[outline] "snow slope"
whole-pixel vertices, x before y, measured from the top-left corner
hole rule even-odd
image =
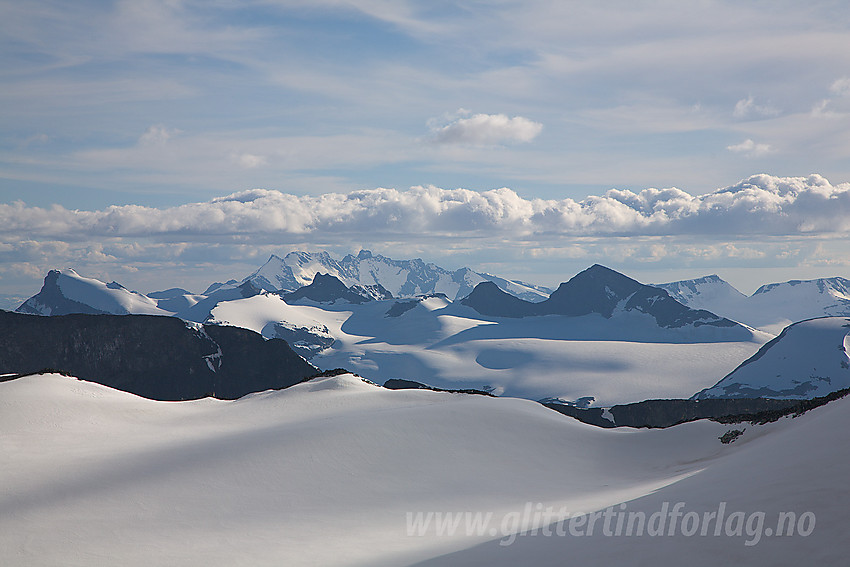
[[[697,394],[696,398],[712,398],[763,397],[801,399],[823,396],[837,390],[850,387],[850,357],[847,352],[850,345],[850,318],[838,317],[829,317],[803,321],[790,325],[775,339],[766,344],[755,354],[714,386]]]
[[[389,391],[348,375],[316,380],[284,390],[259,393],[234,401],[156,402],[54,374],[0,383],[0,451],[0,556],[9,565],[247,565],[398,566],[433,560],[442,565],[682,564],[711,565],[839,564],[848,551],[845,500],[840,489],[850,472],[847,454],[833,449],[845,445],[850,418],[846,401],[836,402],[800,418],[748,429],[736,443],[724,446],[717,439],[730,427],[710,422],[696,422],[665,430],[606,430],[585,425],[529,401],[420,391]],[[520,537],[509,547],[497,543],[513,533],[509,519],[539,505],[578,514],[628,502],[631,508],[652,512],[665,500],[687,502],[690,509],[713,509],[721,500],[742,511],[812,511],[817,514],[817,528],[809,537],[765,538],[756,546],[744,546],[745,537],[629,538]],[[475,511],[494,514],[483,535],[438,535],[432,530],[408,533],[408,513]]]
[[[752,295],[748,297],[717,276],[708,276],[695,280],[688,280],[657,285],[669,292],[673,297],[689,307],[708,310],[720,315],[775,334],[791,323],[817,317],[850,315],[850,280],[838,277],[809,280],[792,280],[787,282],[768,284],[761,287]]]
[[[253,330],[268,338],[281,338],[287,341],[296,352],[309,359],[322,350],[329,347],[335,342],[335,337],[329,332],[328,323],[333,327],[340,327],[342,323],[339,318],[323,310],[290,305],[277,295],[263,293],[252,297],[237,301],[225,301],[218,304],[211,310],[207,323],[226,325],[232,325]]]
[[[699,472],[625,504],[626,512],[643,512],[647,518],[666,507],[670,511],[681,501],[681,514],[696,514],[698,531],[689,535],[683,533],[684,518],[679,518],[671,536],[669,512],[663,535],[634,537],[616,534],[616,522],[611,521],[613,536],[605,536],[600,522],[592,535],[572,536],[520,536],[508,547],[495,541],[414,564],[418,567],[450,567],[535,565],[546,566],[577,565],[641,565],[657,567],[740,565],[751,567],[770,567],[782,565],[845,565],[850,551],[850,540],[846,538],[848,497],[844,488],[850,469],[850,460],[845,450],[850,423],[850,400],[842,399],[793,419],[788,418],[763,426],[733,426],[746,431],[730,446],[734,449],[689,464]],[[710,424],[698,422],[672,428],[689,437]],[[634,432],[640,444],[656,433],[660,442],[672,430]],[[704,522],[705,514],[718,514],[722,504],[725,510],[722,530],[716,535],[716,518]],[[789,536],[787,518],[779,536],[780,514],[794,513],[795,530]],[[671,442],[669,457],[681,450],[675,440]],[[703,525],[709,529],[702,535]]]
[[[138,314],[171,315],[172,313],[159,308],[156,301],[144,295],[128,290],[116,282],[107,284],[96,279],[81,276],[72,269],[60,270],[51,270],[45,278],[42,290],[22,304],[17,310],[18,312],[43,315],[59,315],[71,313],[104,313],[122,315],[131,313]]]

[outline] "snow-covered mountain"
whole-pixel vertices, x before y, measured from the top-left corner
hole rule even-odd
[[[787,282],[767,284],[759,288],[753,295],[748,297],[717,276],[713,275],[698,279],[661,284],[657,286],[666,290],[677,300],[690,307],[708,310],[723,316],[775,334],[791,323],[817,317],[850,315],[850,280],[838,277],[809,280],[792,280]]]
[[[829,317],[803,321],[790,325],[777,337],[766,344],[754,355],[712,387],[698,393],[694,398],[724,398],[757,397],[803,399],[823,396],[837,390],[850,387],[850,357],[847,352],[850,347],[850,318],[838,317]]]
[[[643,285],[612,270],[596,265],[560,287],[549,300],[534,304],[509,295],[490,282],[482,282],[465,300],[453,302],[441,293],[406,299],[369,301],[325,301],[351,292],[330,275],[317,278],[338,288],[336,294],[308,296],[269,293],[219,303],[211,313],[213,321],[249,328],[268,337],[297,338],[296,349],[321,368],[346,367],[377,383],[398,377],[444,388],[492,389],[501,394],[538,399],[552,395],[570,399],[593,397],[598,404],[633,402],[652,397],[686,397],[712,384],[753,353],[772,336],[679,304],[661,290]]]
[[[479,284],[474,291],[460,302],[483,314],[504,317],[523,317],[555,314],[574,317],[592,314],[598,314],[608,319],[629,312],[642,313],[651,316],[661,328],[674,328],[707,326],[711,327],[742,328],[739,324],[704,310],[691,309],[675,300],[663,289],[642,284],[633,279],[611,269],[597,264],[583,271],[564,283],[544,301],[537,303],[530,303],[507,295],[490,282]]]
[[[575,421],[531,401],[415,390],[386,390],[349,375],[313,380],[284,390],[263,392],[234,401],[157,402],[68,377],[45,374],[0,383],[0,446],[3,452],[0,535],[3,564],[28,566],[109,564],[126,566],[173,565],[397,566],[402,565],[653,565],[658,567],[736,565],[843,565],[850,551],[844,485],[850,473],[850,455],[844,450],[850,428],[850,400],[839,400],[801,416],[761,426],[729,426],[704,420],[661,430],[631,429],[606,430]],[[781,513],[793,513],[793,535],[775,535]],[[746,431],[731,445],[717,440],[734,427]],[[630,514],[643,515],[638,537],[636,523],[626,532]]]
[[[292,252],[283,257],[272,255],[262,267],[242,281],[252,281],[256,287],[270,291],[291,292],[311,283],[317,273],[333,275],[347,286],[382,286],[395,297],[400,298],[432,293],[442,293],[455,300],[467,296],[477,284],[484,281],[491,281],[509,293],[530,301],[543,301],[551,291],[547,288],[476,272],[468,268],[461,268],[452,272],[431,263],[425,263],[421,259],[405,260],[395,260],[379,255],[373,255],[369,250],[362,250],[356,255],[347,255],[341,260],[335,259],[326,252],[311,253],[305,252]]]
[[[103,313],[121,315],[132,313],[137,314],[168,315],[172,313],[158,307],[156,300],[142,294],[128,290],[116,282],[107,284],[96,279],[81,276],[72,269],[60,270],[51,270],[45,278],[43,286],[39,293],[24,302],[17,310],[18,312],[41,315],[61,315],[73,313],[83,313],[94,314]]]
[[[704,309],[710,311],[717,308],[719,313],[733,312],[743,305],[748,297],[733,286],[716,275],[710,275],[699,278],[655,285],[657,287],[665,290],[675,299],[681,303],[695,309]]]

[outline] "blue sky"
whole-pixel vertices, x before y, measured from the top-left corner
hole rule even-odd
[[[245,276],[269,256],[298,248],[344,253],[364,247],[396,257],[423,257],[451,268],[464,266],[553,285],[594,262],[604,263],[648,282],[717,273],[748,292],[761,282],[829,275],[850,276],[845,213],[850,173],[850,6],[846,2],[720,1],[595,2],[511,1],[260,0],[0,1],[0,220],[0,293],[33,293],[47,269],[66,266],[143,290],[176,285],[199,289],[211,280]],[[634,192],[673,186],[686,193],[675,213],[655,195],[644,194],[641,204],[608,190]],[[616,217],[572,217],[571,202],[586,212],[616,201],[631,209]],[[314,224],[254,219],[248,209],[283,218],[297,210]],[[738,193],[731,202],[703,196],[731,186]],[[371,212],[366,223],[344,205],[350,201]],[[194,225],[182,219],[191,203],[198,204]],[[247,199],[242,192],[254,189],[277,192]],[[234,215],[243,224],[220,224],[219,215]],[[243,210],[223,209],[222,202],[243,202]],[[486,198],[451,193],[460,187]],[[396,196],[359,192],[393,189]],[[772,177],[739,183],[761,173]]]

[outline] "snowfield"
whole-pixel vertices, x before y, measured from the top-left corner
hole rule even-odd
[[[287,321],[304,328],[324,327],[335,342],[309,359],[320,368],[346,368],[380,384],[391,378],[409,379],[444,388],[491,388],[498,394],[534,399],[556,397],[571,400],[589,396],[595,398],[594,405],[611,405],[653,398],[686,398],[715,384],[773,336],[763,332],[705,326],[676,329],[661,329],[649,315],[631,312],[618,313],[610,319],[594,314],[579,317],[549,316],[518,318],[486,317],[468,307],[435,296],[421,300],[374,301],[358,305],[342,302],[320,304],[305,300],[289,305],[275,295],[263,295],[220,303],[212,312],[215,321],[248,328],[271,338],[277,321]]]
[[[580,565],[584,564],[715,565],[841,564],[850,549],[846,536],[846,497],[843,487],[850,470],[844,448],[850,424],[849,401],[841,400],[797,418],[747,429],[736,442],[725,446],[717,439],[731,427],[711,422],[695,422],[664,430],[600,429],[573,420],[530,401],[421,391],[389,391],[350,375],[319,379],[284,390],[253,394],[235,401],[156,402],[56,374],[0,382],[0,555],[8,565],[325,565]],[[500,545],[517,535],[498,531],[530,506],[562,508],[572,514],[597,511],[623,503],[648,515],[667,503],[686,502],[683,512],[714,510],[724,501],[729,511],[765,512],[770,527],[779,511],[814,514],[817,523],[806,536],[763,537],[753,546],[754,536],[588,537],[517,536],[511,546]],[[408,512],[492,512],[494,520],[484,535],[408,533]]]

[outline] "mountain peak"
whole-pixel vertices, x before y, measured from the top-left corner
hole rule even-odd
[[[471,293],[460,301],[463,305],[473,308],[480,314],[489,316],[518,318],[536,314],[535,308],[537,304],[525,301],[505,292],[494,283],[490,281],[484,281],[477,284]]]
[[[299,289],[294,292],[282,294],[282,298],[289,303],[303,299],[308,299],[316,302],[323,303],[334,302],[338,300],[342,300],[352,303],[362,303],[371,300],[373,297],[367,297],[347,287],[343,282],[333,275],[320,273],[316,273],[312,283]]]
[[[640,289],[644,285],[610,268],[598,264],[594,265],[579,273],[569,280],[561,284],[545,303],[555,312],[563,315],[578,316],[593,313],[599,313],[606,317],[610,317],[619,302],[626,299]]]
[[[49,270],[40,291],[17,308],[16,312],[43,315],[58,315],[76,313],[124,315],[130,313],[165,315],[171,314],[158,308],[155,300],[141,294],[129,290],[116,282],[108,284],[96,279],[81,276],[72,269]]]
[[[357,255],[357,259],[360,260],[368,259],[373,257],[371,250],[361,249]]]

